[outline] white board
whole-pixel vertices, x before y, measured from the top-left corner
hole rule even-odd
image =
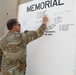
[[[28,43],[27,52],[27,71],[26,75],[74,75],[75,65],[75,26],[75,0],[36,0],[34,1],[30,1],[32,2],[25,3],[19,6],[19,12],[18,16],[19,22],[20,22],[22,27],[21,29],[22,33],[24,30],[35,30],[41,25],[42,21],[42,17],[45,15],[47,15],[49,19],[49,21],[47,25],[47,27],[43,36],[40,38],[34,41],[29,44]],[[41,5],[41,9],[40,7]],[[39,8],[36,8],[37,7]]]

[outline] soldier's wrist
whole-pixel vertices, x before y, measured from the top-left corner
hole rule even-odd
[[[46,24],[46,22],[41,23],[44,24]]]

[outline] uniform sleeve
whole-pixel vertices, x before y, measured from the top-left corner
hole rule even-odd
[[[25,33],[22,34],[22,37],[26,43],[27,44],[32,41],[42,36],[46,28],[46,24],[42,24],[38,29],[39,30],[33,31],[29,31]]]

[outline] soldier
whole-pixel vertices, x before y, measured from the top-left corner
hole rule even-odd
[[[41,26],[39,27],[37,31],[25,31],[24,33],[20,33],[20,29],[21,27],[17,19],[12,19],[8,20],[7,25],[8,30],[9,30],[7,34],[1,39],[0,43],[0,47],[3,53],[2,59],[1,70],[1,75],[25,75],[26,67],[26,47],[28,43],[42,36],[46,28],[46,24],[48,20],[48,19],[45,15],[43,18],[43,22]]]

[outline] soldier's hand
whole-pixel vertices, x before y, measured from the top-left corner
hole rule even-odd
[[[45,16],[43,18],[43,22],[45,25],[48,21],[48,18],[49,17]]]

